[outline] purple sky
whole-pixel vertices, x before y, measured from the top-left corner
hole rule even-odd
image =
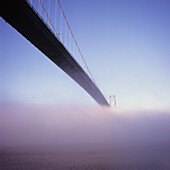
[[[108,0],[93,1],[89,0],[84,1],[74,0],[76,1],[62,0],[61,4],[71,28],[88,65],[99,87],[106,97],[112,94],[116,94],[119,109],[142,109],[165,110],[170,109],[170,77],[170,69],[169,65],[170,61],[170,17],[169,13],[170,9],[170,2],[166,0]],[[36,48],[1,18],[0,17],[1,56],[0,54],[1,68],[1,101],[5,102],[53,104],[96,104],[92,98]],[[48,5],[44,6],[48,9]]]
[[[128,109],[170,109],[170,78],[169,80],[170,69],[169,65],[170,61],[170,17],[169,13],[170,9],[170,5],[169,1],[163,0],[144,0],[134,1],[130,0],[98,1],[74,1],[62,0],[61,3],[68,21],[89,67],[99,87],[107,98],[110,94],[116,94],[119,108]],[[0,20],[1,30],[0,34],[1,40],[1,93],[2,95],[1,100],[7,102],[38,103],[47,104],[45,103],[93,104],[95,103],[91,97],[50,61],[38,50],[1,18]]]

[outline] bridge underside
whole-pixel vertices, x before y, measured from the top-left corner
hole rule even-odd
[[[79,65],[70,54],[57,38],[54,35],[46,25],[34,11],[25,0],[4,0],[0,2],[0,16],[20,33],[27,39],[36,47],[50,59],[67,74],[75,81],[84,89],[88,92],[97,103],[104,106],[109,106],[108,102],[106,100],[101,92],[86,73]]]

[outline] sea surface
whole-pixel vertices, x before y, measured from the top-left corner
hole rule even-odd
[[[96,145],[79,144],[75,145],[37,146],[0,147],[0,170],[24,170],[22,169],[31,170],[64,170],[68,169],[75,170],[137,170],[170,170],[170,148],[168,145],[154,146],[149,145],[143,146],[113,146],[108,144],[102,145]]]

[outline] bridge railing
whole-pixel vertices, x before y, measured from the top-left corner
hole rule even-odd
[[[70,54],[79,64],[86,73],[87,73],[94,83],[95,83],[95,81],[87,65],[83,56],[77,43],[69,25],[62,8],[60,3],[59,0],[26,0],[27,2],[42,20],[51,31],[54,35],[64,46]]]

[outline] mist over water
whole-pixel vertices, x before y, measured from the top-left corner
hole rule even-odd
[[[30,105],[8,104],[2,104],[0,116],[0,157],[1,161],[0,166],[10,170],[10,163],[16,160],[22,161],[15,166],[19,168],[22,162],[23,164],[29,161],[30,166],[24,169],[34,168],[40,164],[44,166],[36,168],[39,169],[46,167],[46,169],[69,169],[73,166],[73,169],[94,169],[111,169],[117,167],[117,169],[149,168],[150,169],[162,168],[166,169],[170,168],[170,134],[170,111],[129,111],[109,110],[96,106],[92,106],[88,107],[84,106],[52,105]],[[47,164],[53,166],[53,168],[47,167]],[[10,157],[11,162],[7,161]],[[32,161],[36,158],[37,162]]]
[[[73,106],[51,105],[42,106],[32,105],[7,105],[3,104],[0,122],[0,136],[2,140],[0,142],[1,145],[36,144],[57,144],[92,143],[113,143],[117,144],[146,143],[146,144],[151,143],[155,144],[164,143],[170,143],[170,113],[167,111],[158,112],[154,111],[113,111],[98,107]]]

